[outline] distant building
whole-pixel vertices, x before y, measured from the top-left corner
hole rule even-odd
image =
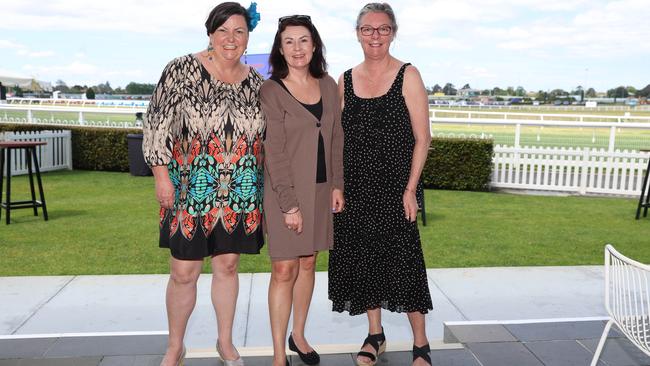
[[[465,97],[463,98],[479,96],[481,94],[481,90],[479,89],[468,88],[465,88],[458,90],[457,95],[459,97]]]

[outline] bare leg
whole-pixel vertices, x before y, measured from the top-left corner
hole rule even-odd
[[[211,262],[213,274],[211,288],[211,296],[217,319],[218,339],[224,358],[228,360],[235,360],[239,358],[239,355],[235,349],[232,340],[232,332],[239,288],[238,272],[239,254],[230,253],[213,256]]]
[[[297,278],[294,286],[293,299],[293,319],[292,332],[293,338],[299,350],[306,354],[314,350],[308,343],[305,338],[305,326],[309,309],[311,302],[314,288],[315,276],[315,267],[317,252],[313,256],[303,257],[299,258],[299,269]]]
[[[184,336],[188,320],[192,312],[196,302],[196,284],[202,268],[202,261],[198,260],[179,260],[172,257],[170,260],[170,278],[167,286],[166,295],[166,302],[169,332],[168,339],[168,347],[160,366],[176,365],[182,351]]]
[[[289,260],[282,260],[272,261],[272,271],[268,294],[269,312],[270,318],[274,352],[273,365],[280,366],[285,366],[286,356],[285,341],[286,343],[288,322],[291,312],[294,285],[299,271],[299,259],[291,259]]]
[[[381,318],[381,308],[372,309],[367,311],[367,315],[369,326],[369,334],[378,334],[382,333]],[[369,343],[361,348],[361,350],[375,354],[377,352]],[[357,358],[365,362],[369,362],[370,359],[362,356]]]
[[[419,312],[408,312],[408,317],[413,333],[414,343],[417,347],[421,347],[429,343],[426,334],[425,319],[425,315]],[[413,361],[413,366],[428,366],[428,363],[423,360],[422,358],[418,358],[414,363]]]

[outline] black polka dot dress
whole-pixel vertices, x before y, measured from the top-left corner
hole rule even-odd
[[[406,220],[401,197],[409,179],[413,149],[415,143],[407,107],[402,92],[404,70],[410,64],[405,64],[400,69],[389,91],[385,95],[374,98],[360,98],[354,94],[351,69],[344,73],[345,103],[342,116],[342,124],[344,131],[344,178],[345,210],[334,217],[334,250],[330,250],[329,265],[329,297],[333,304],[333,310],[339,312],[347,311],[352,315],[362,314],[371,309],[380,308],[395,312],[416,312],[427,313],[432,307],[417,223]]]

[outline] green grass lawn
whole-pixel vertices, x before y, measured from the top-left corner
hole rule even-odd
[[[650,263],[650,218],[634,221],[636,201],[632,199],[610,198],[529,196],[508,194],[428,190],[426,194],[428,226],[420,228],[427,267],[512,266],[601,264],[604,243],[612,243],[622,252],[642,262]],[[46,222],[40,217],[34,217],[29,209],[12,211],[12,225],[4,225],[5,211],[0,222],[0,275],[126,274],[131,273],[168,273],[168,251],[157,247],[157,204],[154,198],[153,179],[149,177],[133,177],[125,173],[79,171],[46,173],[43,178],[50,220]],[[269,272],[270,264],[265,250],[261,255],[242,255],[241,272]],[[24,176],[12,180],[12,195],[16,200],[28,198],[28,184]],[[327,270],[327,253],[319,257],[318,270]]]

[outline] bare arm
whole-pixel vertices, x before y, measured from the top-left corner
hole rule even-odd
[[[415,198],[415,193],[427,156],[431,140],[429,125],[429,118],[428,99],[422,79],[418,70],[413,66],[409,66],[405,71],[403,87],[402,93],[405,99],[408,109],[415,141],[412,157],[410,175],[404,194],[405,217],[411,221],[415,221],[417,210],[417,204]]]
[[[344,74],[341,74],[338,79],[338,90],[340,102],[340,105],[341,111],[344,107]]]

